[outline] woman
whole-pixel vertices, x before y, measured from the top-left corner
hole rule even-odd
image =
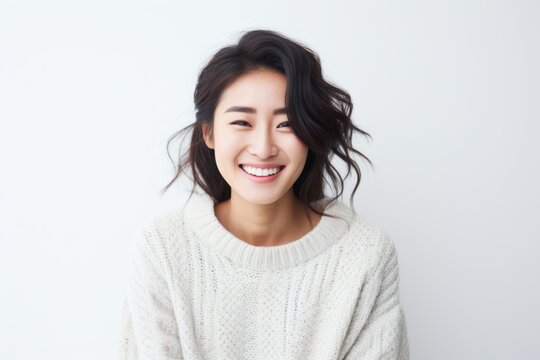
[[[177,173],[165,190],[187,169],[191,170],[193,190],[197,184],[203,191],[189,206],[156,217],[145,223],[134,235],[131,256],[130,279],[124,305],[119,359],[409,359],[405,316],[399,302],[399,276],[396,250],[388,234],[379,227],[365,222],[352,208],[352,198],[360,182],[360,169],[350,156],[354,152],[372,163],[352,146],[352,131],[370,136],[351,122],[352,103],[349,94],[323,80],[319,57],[308,48],[276,32],[265,30],[245,32],[237,44],[219,50],[200,73],[195,91],[196,122],[181,130],[192,129],[191,146],[180,160]],[[358,175],[349,207],[337,199],[343,192],[343,179],[330,161],[335,154]],[[324,194],[325,173],[340,192],[332,198]]]

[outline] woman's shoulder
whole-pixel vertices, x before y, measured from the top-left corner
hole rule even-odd
[[[132,242],[131,246],[136,248],[145,247],[151,247],[156,253],[171,253],[174,247],[182,246],[183,241],[186,237],[185,222],[185,215],[187,210],[182,207],[172,208],[148,216],[142,220],[132,233]]]
[[[396,250],[393,238],[389,232],[380,224],[368,220],[362,215],[355,213],[352,219],[350,227],[346,234],[345,245],[351,253],[362,258],[376,268],[384,258],[394,255]]]
[[[347,231],[344,232],[342,240],[347,244],[353,248],[349,249],[358,255],[358,252],[369,253],[381,253],[386,251],[393,246],[393,241],[390,235],[382,225],[367,219],[364,215],[358,212],[348,204],[340,200],[336,200],[329,202],[328,197],[320,202],[326,202],[325,208],[330,215],[336,216],[334,220],[329,220],[329,224],[335,225],[339,221],[344,220],[347,224]]]

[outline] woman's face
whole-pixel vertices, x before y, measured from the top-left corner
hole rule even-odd
[[[208,147],[214,149],[216,164],[222,176],[231,187],[232,197],[237,195],[250,203],[267,204],[275,202],[292,189],[294,183],[300,175],[306,162],[308,147],[300,140],[289,126],[285,107],[286,77],[277,71],[260,69],[242,75],[227,87],[223,92],[215,110],[213,133],[212,138],[205,136],[205,141]],[[268,171],[278,167],[279,173],[269,176]],[[242,165],[251,165],[251,168],[244,169]],[[251,176],[246,171],[255,172]],[[260,171],[264,167],[267,171]]]

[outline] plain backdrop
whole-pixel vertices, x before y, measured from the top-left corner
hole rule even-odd
[[[194,120],[193,93],[199,71],[217,49],[236,42],[243,32],[258,28],[276,30],[312,48],[321,58],[325,79],[349,91],[354,101],[353,121],[372,136],[372,140],[356,136],[354,144],[374,162],[373,168],[361,160],[362,181],[354,201],[356,211],[391,234],[398,250],[400,270],[400,298],[406,315],[412,359],[540,359],[539,221],[540,145],[540,5],[534,1],[266,1],[48,1],[0,1],[0,359],[113,359],[121,304],[126,289],[128,250],[132,233],[143,220],[184,205],[191,187],[183,181],[161,196],[159,192],[175,174],[165,151],[168,137]],[[354,179],[349,177],[343,201],[348,202]],[[179,141],[170,145],[171,156],[177,157]]]

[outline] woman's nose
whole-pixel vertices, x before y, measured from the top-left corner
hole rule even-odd
[[[257,129],[259,130],[253,132],[253,136],[251,137],[250,152],[251,154],[264,159],[273,156],[277,154],[277,146],[275,145],[273,136],[270,131],[262,128]]]

